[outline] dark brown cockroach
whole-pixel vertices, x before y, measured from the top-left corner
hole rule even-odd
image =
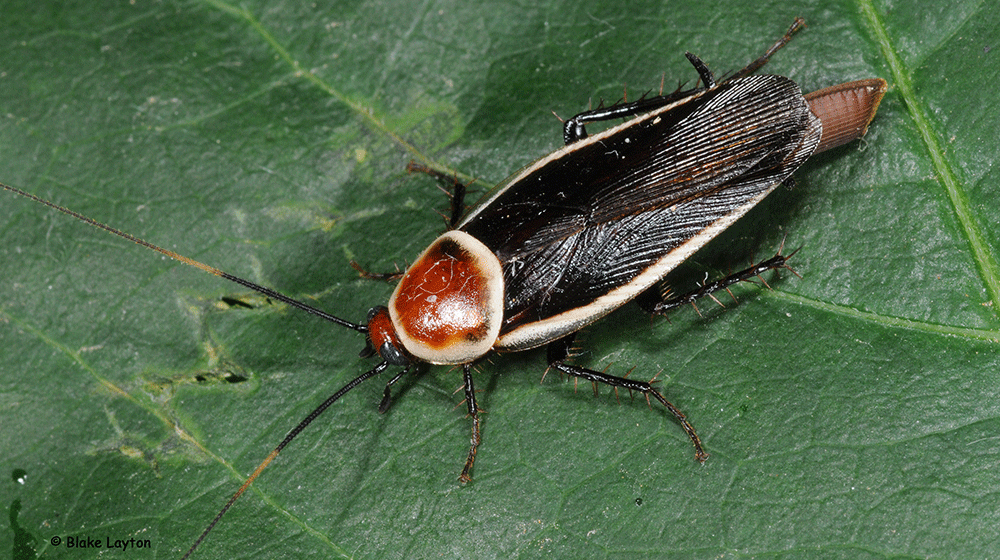
[[[391,386],[418,363],[462,365],[466,407],[472,423],[471,445],[459,480],[469,482],[480,439],[480,421],[471,366],[491,352],[512,352],[547,346],[549,367],[576,378],[641,393],[665,405],[690,437],[698,462],[708,457],[693,427],[681,412],[648,383],[572,365],[567,358],[575,333],[641,294],[650,292],[667,274],[782,184],[809,156],[864,136],[886,89],[885,80],[871,79],[841,84],[806,95],[787,77],[754,74],[803,24],[797,19],[785,35],[757,60],[720,82],[697,56],[686,54],[700,76],[701,87],[584,112],[563,123],[565,146],[525,166],[493,189],[479,205],[462,217],[464,189],[456,181],[450,230],[435,240],[403,274],[386,306],[371,308],[364,324],[344,320],[254,283],[180,255],[9,186],[3,187],[153,250],[367,336],[364,357],[379,355],[380,363],[336,392],[299,423],[258,467],[212,521],[184,557],[191,554],[231,506],[283,448],[330,405],[364,381],[394,366],[403,369],[387,382],[380,410],[389,407]],[[656,314],[784,265],[787,258],[780,255],[689,293],[648,306]],[[585,129],[588,123],[624,118],[631,119],[589,137]]]

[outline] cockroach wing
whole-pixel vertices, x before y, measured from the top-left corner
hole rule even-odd
[[[821,138],[822,124],[810,111],[797,84],[782,76],[761,75],[732,80],[562,148],[524,168],[503,183],[484,206],[473,210],[459,228],[478,238],[496,254],[503,266],[505,287],[504,322],[496,350],[520,350],[542,345],[579,329],[642,293],[771,192],[812,154]]]

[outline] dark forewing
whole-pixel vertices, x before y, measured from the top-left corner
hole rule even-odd
[[[503,334],[572,313],[572,321],[518,341],[517,348],[542,344],[595,320],[645,289],[677,264],[664,264],[671,253],[695,240],[698,247],[719,232],[712,225],[741,214],[791,174],[811,154],[819,139],[820,122],[811,114],[797,85],[785,77],[764,75],[729,81],[683,104],[638,117],[623,128],[598,134],[525,168],[487,206],[475,210],[460,228],[484,242],[498,257],[503,265],[506,297]],[[598,298],[638,280],[647,285],[630,288],[621,302]],[[646,270],[656,270],[656,278],[650,279]]]

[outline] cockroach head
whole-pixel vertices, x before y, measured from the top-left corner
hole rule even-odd
[[[387,308],[383,306],[377,306],[370,309],[368,315],[368,332],[365,350],[361,352],[362,357],[369,357],[376,351],[382,359],[390,365],[399,366],[405,366],[410,364],[411,360],[405,351],[397,335]]]

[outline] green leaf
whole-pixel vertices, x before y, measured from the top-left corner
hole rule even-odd
[[[645,379],[658,374],[664,394],[690,417],[712,457],[699,466],[685,435],[661,407],[547,377],[543,351],[493,357],[477,369],[485,437],[469,486],[457,482],[470,437],[456,370],[438,366],[394,385],[394,407],[380,416],[381,381],[368,382],[346,396],[287,448],[211,533],[195,557],[518,558],[900,558],[997,556],[1000,410],[997,349],[1000,297],[997,116],[1000,14],[987,3],[963,2],[944,7],[852,2],[696,3],[542,2],[149,3],[7,2],[0,24],[0,180],[166,247],[357,321],[388,298],[392,286],[358,279],[350,259],[378,272],[404,265],[441,231],[447,203],[430,178],[404,173],[413,158],[488,185],[561,144],[559,121],[594,103],[621,98],[696,79],[682,52],[697,52],[718,74],[740,68],[778,38],[797,15],[810,25],[766,67],[812,90],[852,79],[884,76],[891,88],[865,140],[816,157],[798,172],[796,188],[779,190],[678,272],[677,289],[770,255],[782,240],[803,250],[791,261],[802,280],[787,273],[767,277],[773,291],[747,283],[736,288],[739,303],[720,310],[710,302],[652,321],[630,305],[580,335],[580,364]],[[125,242],[6,192],[0,205],[0,453],[8,473],[0,496],[10,509],[12,546],[50,556],[81,557],[68,538],[149,541],[135,557],[178,557],[283,435],[329,394],[374,364],[357,356],[364,342],[352,333]]]

